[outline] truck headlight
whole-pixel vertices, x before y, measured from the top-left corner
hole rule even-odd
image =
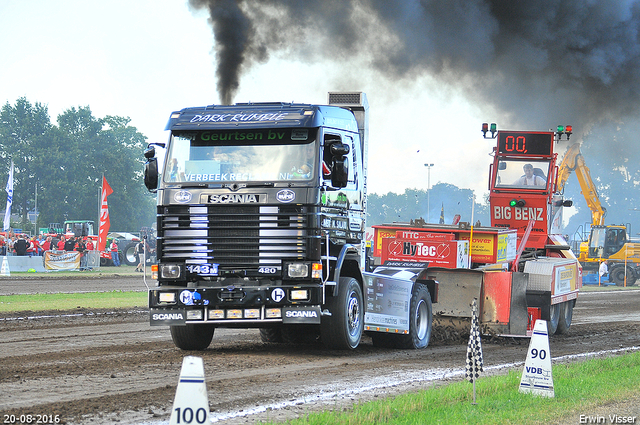
[[[172,292],[160,292],[158,295],[158,301],[161,303],[166,303],[175,304],[176,302],[176,293]]]
[[[293,278],[304,278],[309,276],[309,268],[308,264],[302,263],[288,263],[287,273],[288,277]]]
[[[268,319],[280,318],[282,317],[281,310],[280,308],[268,308],[265,313],[265,317]]]
[[[244,312],[244,318],[247,319],[259,319],[260,317],[260,310],[258,309],[245,309]]]
[[[203,311],[201,310],[187,310],[186,315],[187,320],[202,320],[203,318]]]
[[[175,264],[163,264],[161,265],[160,266],[160,275],[162,278],[169,279],[176,279],[180,277],[181,275],[181,269],[179,265]]]
[[[220,309],[214,309],[208,311],[208,315],[209,319],[217,320],[218,319],[223,319],[225,318],[225,314],[224,310]]]
[[[290,294],[291,300],[308,300],[309,298],[309,294],[308,290],[304,289],[292,289]]]

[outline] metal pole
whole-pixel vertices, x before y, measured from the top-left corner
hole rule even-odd
[[[38,233],[38,219],[37,200],[37,181],[35,184],[35,199],[34,216],[35,214],[34,221],[35,221],[34,228],[34,233],[37,237]]]
[[[427,167],[428,173],[428,177],[427,196],[428,205],[427,218],[427,223],[430,223],[430,169],[435,165],[432,163],[428,164],[424,164],[425,167]]]

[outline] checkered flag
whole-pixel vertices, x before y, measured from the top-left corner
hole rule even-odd
[[[483,370],[483,360],[480,331],[478,313],[477,301],[475,298],[472,303],[472,309],[471,330],[467,350],[466,367],[465,378],[469,380],[470,382],[475,383],[475,381]]]

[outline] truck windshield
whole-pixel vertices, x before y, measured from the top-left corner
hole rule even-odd
[[[312,129],[285,129],[281,131],[246,130],[242,131],[223,131],[177,132],[172,133],[163,176],[164,182],[232,182],[308,180],[314,176],[317,158],[317,149]]]
[[[498,188],[517,188],[538,189],[542,190],[546,189],[550,163],[549,161],[515,160],[502,160],[498,162],[498,167],[495,186]]]

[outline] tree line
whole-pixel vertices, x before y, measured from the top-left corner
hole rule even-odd
[[[112,230],[135,231],[154,222],[155,210],[155,196],[147,191],[142,182],[143,158],[142,154],[147,138],[130,124],[130,118],[117,116],[95,117],[88,106],[68,109],[58,116],[55,124],[51,122],[47,106],[37,102],[33,104],[23,97],[18,99],[13,106],[8,101],[0,111],[0,169],[4,177],[0,181],[6,183],[12,159],[14,164],[14,187],[12,212],[21,218],[12,226],[36,232],[38,228],[48,227],[49,223],[62,223],[66,220],[93,220],[98,225],[101,183],[104,175],[114,193],[108,197],[109,214]],[[37,201],[37,221],[34,230],[27,216],[36,208]],[[0,200],[0,205],[6,204]]]
[[[441,216],[444,224],[452,224],[455,216],[460,215],[460,221],[476,224],[479,220],[482,226],[489,226],[488,199],[475,199],[472,189],[461,189],[453,185],[441,182],[432,186],[429,191],[418,189],[406,189],[404,193],[398,194],[391,192],[380,195],[373,193],[368,196],[367,226],[400,222],[409,222],[413,219],[421,218],[431,223],[439,223]]]
[[[37,102],[33,104],[23,97],[12,105],[7,102],[0,111],[0,184],[6,185],[11,159],[14,163],[14,194],[12,212],[20,217],[14,226],[34,231],[51,223],[61,223],[67,220],[93,220],[98,223],[101,181],[103,174],[114,192],[108,199],[111,230],[136,231],[155,222],[155,195],[148,192],[142,183],[143,153],[147,138],[131,125],[128,117],[115,116],[95,117],[88,106],[68,109],[58,116],[55,124],[51,122],[47,106]],[[582,145],[582,151],[607,212],[606,224],[630,224],[631,235],[636,237],[640,229],[640,209],[638,201],[640,175],[639,156],[635,140],[640,131],[640,123],[633,122],[623,126],[617,125],[586,137]],[[473,190],[460,188],[446,183],[437,183],[430,190],[406,189],[404,193],[370,194],[368,198],[368,225],[409,221],[420,217],[436,224],[443,213],[445,223],[450,224],[457,213],[461,221],[471,222],[472,204],[474,211],[473,223],[480,221],[482,225],[490,225],[487,199],[473,199]],[[565,198],[573,199],[576,212],[564,232],[573,240],[578,233],[589,229],[590,213],[575,177],[571,175],[565,187]],[[38,220],[33,230],[27,215],[36,208],[36,190]],[[6,198],[0,196],[0,207],[5,206]]]

